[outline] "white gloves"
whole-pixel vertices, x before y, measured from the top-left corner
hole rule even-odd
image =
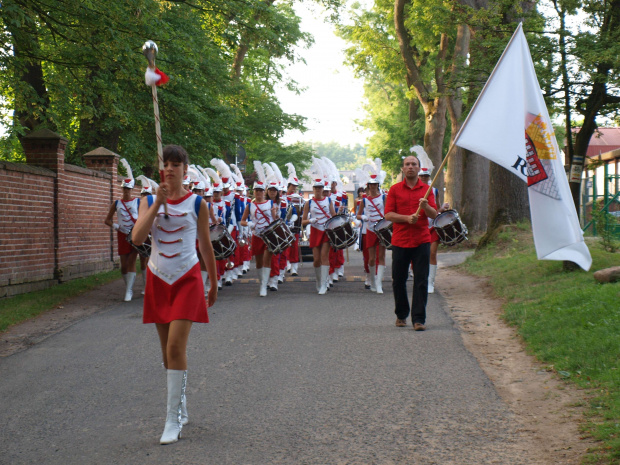
[[[234,229],[234,225],[230,224],[227,229],[229,230],[227,231],[231,234]]]
[[[369,220],[368,216],[364,215],[362,215],[361,218],[363,221],[367,221]]]
[[[290,223],[294,223],[298,218],[298,216],[299,215],[293,214],[290,219]]]
[[[309,221],[310,224],[316,224],[318,220],[317,218],[310,218]]]
[[[115,223],[113,225],[113,229],[115,230],[119,230],[119,224]]]
[[[254,227],[254,223],[251,221],[247,221],[247,226],[248,228],[252,228]]]

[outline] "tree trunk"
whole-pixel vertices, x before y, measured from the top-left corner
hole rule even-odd
[[[489,213],[489,181],[490,161],[487,159],[467,150],[463,150],[463,190],[462,209],[459,213],[463,221],[467,226],[470,231],[487,231]]]

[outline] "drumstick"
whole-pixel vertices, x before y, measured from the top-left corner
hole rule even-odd
[[[427,199],[431,192],[432,188],[436,181],[441,171],[444,167],[447,161],[453,150],[456,146],[453,141],[448,151],[441,164],[437,170],[435,175],[424,197],[422,198]],[[421,206],[419,206],[415,214],[417,217],[421,210]]]

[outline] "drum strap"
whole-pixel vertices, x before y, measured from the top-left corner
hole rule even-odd
[[[128,209],[124,201],[122,199],[120,200],[124,208],[129,215],[132,222],[135,224],[137,220],[136,220]]]
[[[367,198],[372,205],[373,207],[376,211],[381,217],[383,220],[384,216],[380,211],[373,201],[372,199],[367,197]]]

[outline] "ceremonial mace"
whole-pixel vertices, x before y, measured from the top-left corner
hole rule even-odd
[[[163,152],[161,133],[159,110],[157,91],[157,87],[154,82],[151,86],[154,111],[156,135],[157,147],[158,165],[160,173],[160,179],[163,183],[165,179],[164,171]],[[147,59],[149,69],[155,73],[155,58],[158,51],[158,48],[154,41],[149,40],[145,42],[142,48],[143,53]],[[164,215],[166,219],[168,219],[167,202],[164,202]]]

